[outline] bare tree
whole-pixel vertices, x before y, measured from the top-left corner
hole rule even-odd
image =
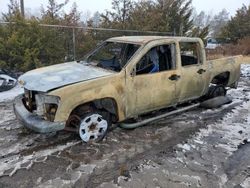
[[[210,34],[214,37],[218,37],[220,34],[222,28],[228,23],[229,19],[229,15],[230,15],[228,11],[225,9],[223,9],[223,10],[214,16],[212,21],[211,22],[211,26],[212,34]]]

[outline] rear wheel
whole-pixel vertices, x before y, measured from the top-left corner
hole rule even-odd
[[[207,109],[215,108],[219,107],[225,104],[227,104],[231,102],[231,99],[225,96],[226,94],[226,90],[224,86],[222,85],[214,85],[210,86],[208,91],[206,95],[202,98],[200,106],[204,108],[209,108]]]
[[[206,96],[207,99],[209,99],[221,96],[225,96],[226,94],[226,90],[224,86],[222,85],[214,85],[216,86],[212,85],[214,86],[210,86],[208,92]]]

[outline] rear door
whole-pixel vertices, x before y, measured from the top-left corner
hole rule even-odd
[[[205,81],[206,77],[205,76],[207,72],[207,68],[204,64],[204,54],[202,54],[202,47],[200,42],[199,41],[189,42],[182,42],[182,40],[179,44],[180,54],[181,65],[180,69],[181,73],[181,78],[179,83],[178,84],[177,88],[177,92],[179,96],[179,100],[178,102],[188,101],[193,99],[198,98],[203,94],[206,87]]]

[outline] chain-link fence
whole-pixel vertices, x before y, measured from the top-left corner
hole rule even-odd
[[[34,40],[33,47],[36,48],[36,43],[38,44],[37,48],[41,49],[40,56],[41,61],[53,61],[54,57],[60,56],[66,61],[76,60],[82,57],[90,50],[99,43],[111,37],[122,36],[130,36],[137,35],[135,36],[146,35],[171,36],[174,34],[171,32],[161,32],[149,31],[127,30],[99,28],[79,26],[54,25],[44,24],[39,24],[35,25],[31,23],[26,23],[32,35],[28,36],[26,34],[27,40]],[[24,27],[18,23],[0,22],[0,27],[11,27],[17,30],[22,28],[17,27]],[[34,32],[31,32],[33,28]],[[37,33],[37,35],[34,34]]]
[[[139,36],[148,35],[169,36],[173,36],[175,32],[137,31],[139,30],[126,30],[88,27],[82,26],[56,25],[42,24],[35,22],[25,23],[27,22],[0,22],[0,68],[5,68],[11,70],[24,72],[33,69],[44,66],[81,59],[85,55],[92,49],[101,42],[111,37],[124,36]],[[245,39],[238,42],[237,51],[234,44],[221,44],[214,49],[207,49],[207,58],[212,59],[230,55],[236,55],[238,54],[249,55],[249,39]]]

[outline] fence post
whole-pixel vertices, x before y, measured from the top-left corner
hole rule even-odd
[[[20,0],[20,4],[21,14],[23,18],[25,17],[24,6],[24,0]]]
[[[74,62],[76,59],[76,52],[75,39],[75,29],[73,26],[73,37],[72,35],[73,39],[73,52]]]

